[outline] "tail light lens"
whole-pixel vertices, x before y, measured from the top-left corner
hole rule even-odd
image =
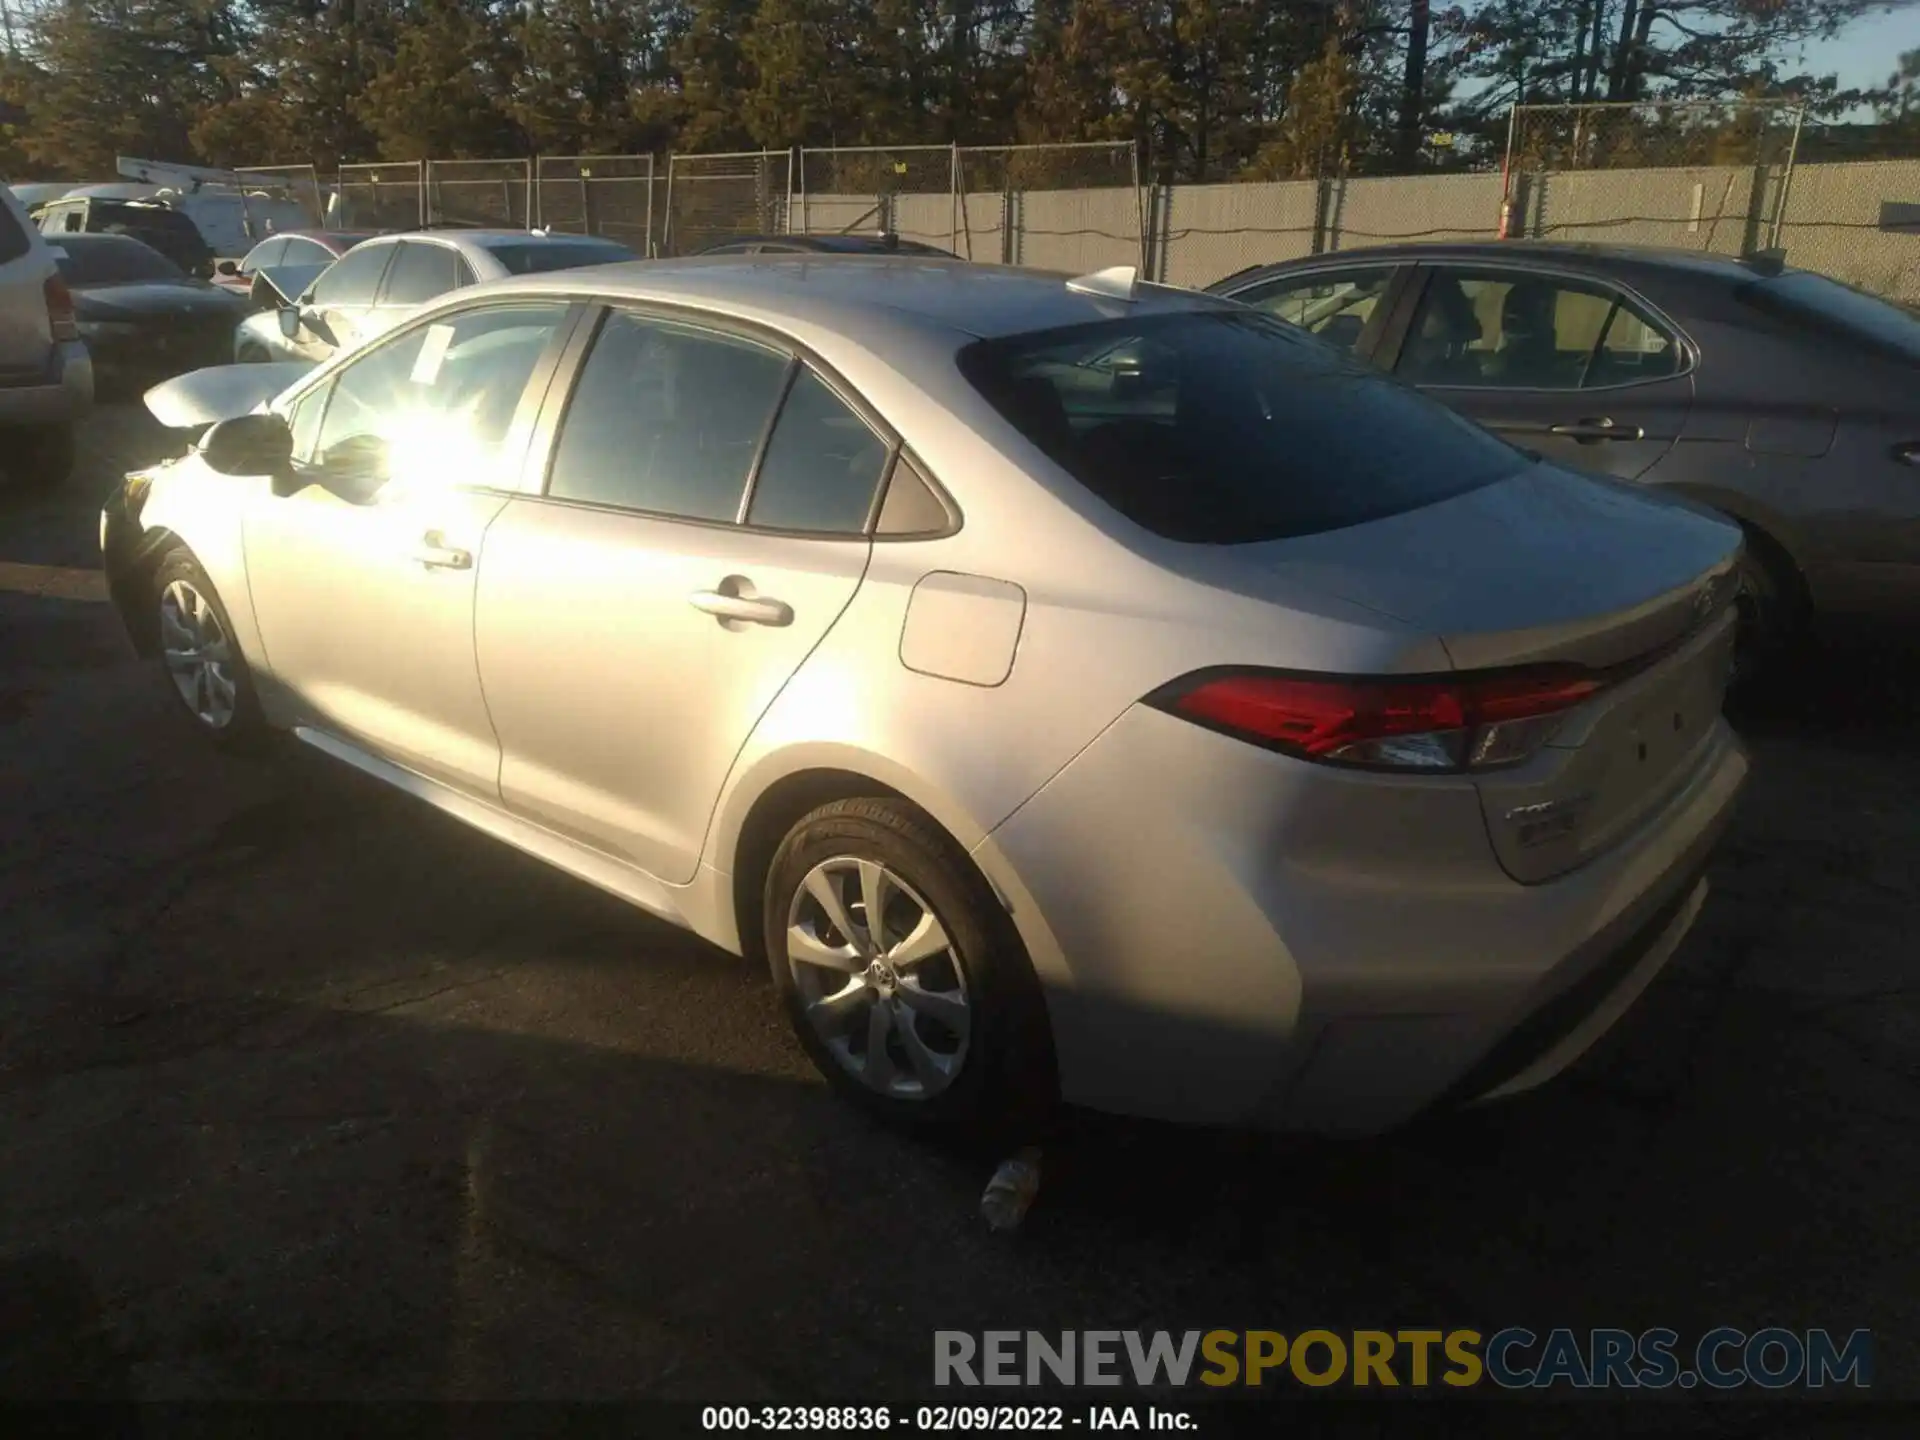
[[[1578,666],[1552,665],[1496,673],[1411,680],[1307,676],[1267,672],[1202,672],[1158,691],[1147,703],[1219,731],[1304,759],[1370,768],[1421,771],[1485,770],[1520,763],[1543,746],[1571,711],[1605,687],[1609,678]]]
[[[48,277],[44,285],[44,296],[48,314],[51,338],[56,342],[76,341],[80,338],[72,296],[63,278],[57,273]]]

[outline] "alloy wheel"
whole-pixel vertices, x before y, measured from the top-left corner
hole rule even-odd
[[[813,1032],[846,1071],[872,1091],[896,1099],[923,1101],[944,1092],[960,1074],[967,1055],[973,1014],[964,973],[946,929],[927,901],[881,861],[841,855],[821,862],[808,872],[790,901],[786,932],[787,958],[802,1010]]]
[[[163,659],[171,679],[183,702],[202,724],[219,732],[233,722],[238,698],[232,644],[212,604],[189,580],[173,580],[162,592],[158,611]]]

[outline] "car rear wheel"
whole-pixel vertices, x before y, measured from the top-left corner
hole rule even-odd
[[[255,750],[266,740],[267,729],[247,666],[234,637],[234,627],[209,577],[188,552],[178,548],[167,555],[155,569],[153,588],[159,656],[168,687],[198,731],[219,748],[240,753]]]
[[[896,1124],[960,1128],[1006,1139],[1028,1139],[1052,1112],[1055,1091],[1048,1027],[1037,981],[1005,912],[964,854],[919,811],[899,800],[851,799],[819,807],[794,826],[774,856],[765,890],[764,933],[774,979],[802,1047],[836,1090],[870,1112]]]
[[[64,484],[74,468],[76,448],[74,428],[70,423],[34,427],[9,434],[4,440],[5,467],[16,484],[36,488],[51,488]]]
[[[1805,623],[1807,607],[1799,579],[1786,556],[1766,537],[1748,528],[1737,580],[1736,604],[1739,612],[1739,625],[1731,684],[1735,687],[1749,690]]]

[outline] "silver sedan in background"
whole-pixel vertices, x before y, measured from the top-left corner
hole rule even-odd
[[[312,265],[304,275],[297,260],[273,269],[270,280],[290,296],[287,304],[255,314],[236,327],[233,356],[238,363],[320,361],[395,327],[430,303],[460,288],[507,277],[634,260],[634,252],[615,241],[517,230],[460,230],[387,235],[361,240],[335,261]]]
[[[731,951],[764,957],[802,1045],[839,1091],[891,1119],[1020,1129],[1065,1102],[1187,1121],[1375,1132],[1432,1104],[1524,1090],[1562,1069],[1614,1022],[1680,944],[1703,900],[1702,872],[1748,768],[1722,714],[1740,533],[1707,513],[1547,464],[1295,329],[1226,300],[1138,284],[1129,271],[1067,277],[937,260],[761,255],[558,272],[452,297],[268,399],[220,370],[182,378],[150,401],[182,423],[216,421],[192,454],[131,477],[102,517],[108,574],[130,631],[206,738],[231,748],[292,736]]]

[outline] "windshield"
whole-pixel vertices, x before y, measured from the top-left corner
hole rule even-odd
[[[1528,463],[1523,454],[1433,401],[1355,363],[1312,337],[1263,315],[1244,312],[1191,311],[1092,324],[975,343],[959,356],[964,376],[1019,430],[1084,485],[1140,525],[1172,540],[1222,544],[1270,540],[1341,528],[1426,506],[1512,475]]]
[[[108,236],[63,235],[55,238],[55,244],[66,253],[57,262],[61,275],[70,285],[81,286],[150,281],[185,281],[188,277],[175,263],[140,241],[126,237]]]
[[[635,259],[635,252],[615,242],[596,240],[537,242],[488,246],[488,251],[511,275],[526,275]]]
[[[1920,315],[1874,296],[1815,273],[1795,271],[1749,287],[1744,293],[1749,301],[1773,312],[1808,321],[1911,361],[1920,362]]]

